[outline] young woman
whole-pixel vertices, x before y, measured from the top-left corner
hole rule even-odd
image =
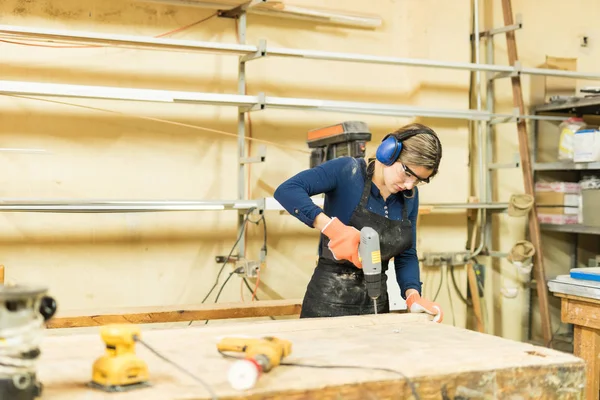
[[[377,313],[389,312],[386,271],[389,262],[393,257],[397,280],[403,296],[411,312],[428,312],[438,322],[442,321],[443,313],[439,305],[421,297],[421,287],[419,265],[416,249],[416,221],[419,204],[418,186],[428,183],[437,173],[442,155],[442,146],[434,130],[419,124],[412,124],[403,127],[385,137],[377,149],[375,159],[340,157],[299,173],[279,186],[273,196],[288,212],[310,227],[321,230],[319,245],[319,259],[303,300],[301,318],[369,314],[374,312],[374,306],[367,294],[362,266],[358,254],[361,228],[369,226],[379,233],[382,264],[382,294],[377,303]],[[325,193],[323,210],[313,203],[310,196]]]

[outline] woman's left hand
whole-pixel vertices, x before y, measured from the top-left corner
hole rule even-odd
[[[443,312],[440,305],[425,299],[421,298],[420,294],[415,290],[406,298],[406,302],[408,309],[412,312],[424,312],[435,316],[433,320],[435,322],[441,323],[443,319]]]

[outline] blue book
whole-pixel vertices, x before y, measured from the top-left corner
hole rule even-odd
[[[600,267],[594,267],[592,268],[575,268],[570,270],[570,277],[574,279],[588,280],[593,281],[600,281]]]

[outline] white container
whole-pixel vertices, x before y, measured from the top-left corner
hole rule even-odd
[[[574,162],[579,163],[600,162],[600,131],[597,129],[581,129],[575,133],[573,142],[574,146]]]

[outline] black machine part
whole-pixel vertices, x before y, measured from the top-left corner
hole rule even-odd
[[[4,378],[0,379],[0,400],[33,400],[41,396],[42,388],[42,384],[36,380],[36,374],[19,374],[21,375],[16,375],[11,378]]]
[[[346,121],[339,124],[309,131],[307,143],[309,148],[312,149],[310,163],[311,168],[333,159],[345,156],[356,157],[365,157],[366,153],[366,143],[371,140],[371,134],[366,123],[359,121]]]

